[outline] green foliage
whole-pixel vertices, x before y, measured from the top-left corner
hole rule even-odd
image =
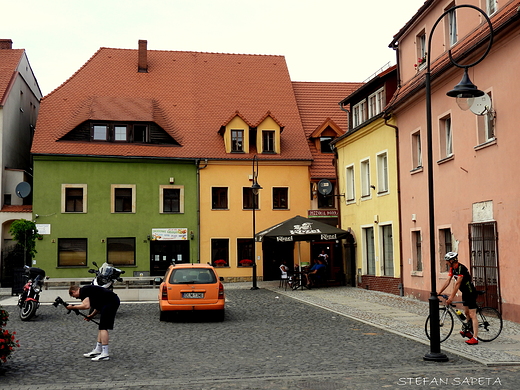
[[[35,248],[35,240],[42,236],[37,233],[36,226],[34,222],[23,219],[21,219],[13,222],[10,229],[10,232],[15,240],[19,242],[17,243],[24,248],[31,257],[34,258],[37,252]]]

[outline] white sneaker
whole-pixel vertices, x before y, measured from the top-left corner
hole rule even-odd
[[[83,354],[84,357],[88,358],[92,358],[101,354],[101,352],[94,349],[94,350],[91,351],[91,352]]]
[[[93,361],[100,361],[109,360],[109,355],[105,354],[99,354],[99,355],[91,359]]]

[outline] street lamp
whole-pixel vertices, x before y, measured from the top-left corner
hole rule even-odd
[[[456,66],[464,69],[463,77],[460,83],[447,93],[448,96],[457,98],[457,102],[461,108],[469,107],[472,99],[476,97],[484,95],[484,92],[479,90],[470,80],[467,72],[468,68],[474,66],[484,59],[489,52],[493,41],[493,29],[489,18],[485,12],[476,6],[470,5],[459,5],[446,10],[437,20],[433,26],[428,40],[427,59],[427,70],[425,76],[426,104],[427,155],[427,172],[429,216],[430,269],[431,277],[431,294],[429,300],[430,330],[430,352],[424,356],[424,360],[442,362],[449,361],[448,357],[440,351],[439,305],[439,300],[437,296],[436,277],[436,266],[435,227],[433,174],[432,133],[431,92],[431,81],[430,64],[431,42],[434,31],[440,21],[448,14],[459,8],[465,7],[474,9],[481,13],[485,18],[490,28],[490,40],[486,51],[478,61],[468,65],[461,65],[455,62],[451,54],[451,50],[448,51],[449,58],[451,63]]]
[[[255,241],[256,227],[255,213],[256,207],[256,198],[259,192],[263,188],[257,183],[258,169],[258,160],[257,155],[254,155],[252,163],[252,178],[253,182],[251,187],[252,197],[252,229],[253,233],[252,248],[253,263],[252,264],[252,279],[253,285],[251,290],[255,290],[258,289],[257,284],[257,274],[256,251],[256,245]]]

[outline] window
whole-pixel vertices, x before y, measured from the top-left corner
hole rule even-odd
[[[422,257],[422,249],[421,244],[422,246],[421,232],[419,231],[412,231],[412,255],[413,267],[413,271],[417,271],[420,272],[423,270]]]
[[[108,138],[108,126],[106,125],[94,125],[93,128],[93,140],[106,141]]]
[[[320,137],[320,152],[323,153],[333,153],[332,146],[331,148],[330,142],[334,139],[331,137]]]
[[[420,132],[415,132],[417,133],[412,134],[412,159],[413,169],[423,168],[422,167],[422,158],[421,139]]]
[[[388,165],[387,153],[384,152],[377,155],[377,163],[378,185],[378,193],[385,193],[389,191]]]
[[[393,276],[394,274],[393,244],[392,225],[385,225],[381,227],[382,251],[382,265],[385,276]]]
[[[498,7],[497,0],[485,0],[486,4],[486,9],[487,13],[489,16],[493,14],[497,11]]]
[[[288,188],[284,187],[274,187],[273,190],[273,209],[284,209],[284,210],[288,209]]]
[[[77,266],[81,266],[83,267],[87,265],[87,238],[58,238],[58,267]]]
[[[111,205],[111,213],[135,213],[135,185],[112,185],[111,188],[112,191],[111,196],[112,200]]]
[[[424,30],[423,29],[416,37],[417,62],[416,65],[418,69],[423,69],[426,65],[426,55],[427,57],[426,47],[427,43],[426,42],[426,34]]]
[[[262,131],[263,150],[263,153],[274,153],[275,151],[274,140],[275,142],[275,132],[273,131]]]
[[[120,125],[116,125],[115,127],[114,125],[114,140],[117,141],[126,141],[128,140],[127,131],[127,126]]]
[[[381,112],[384,107],[384,89],[382,88],[372,94],[368,97],[369,105],[369,111],[368,116],[369,118],[373,117],[377,115]]]
[[[347,202],[351,202],[355,200],[355,176],[354,167],[355,166],[351,165],[346,167],[346,200]]]
[[[107,238],[107,262],[116,266],[126,265],[131,266],[136,264],[135,259],[135,249],[136,249],[134,236],[127,238]]]
[[[452,125],[451,116],[446,116],[440,120],[439,129],[440,127],[440,138],[441,154],[442,158],[447,158],[453,156],[453,146]]]
[[[368,228],[363,228],[363,240],[365,257],[366,271],[366,275],[375,275],[375,259],[374,236],[374,230],[372,226]]]
[[[62,198],[61,213],[87,213],[87,184],[62,184]]]
[[[477,115],[477,121],[478,141],[479,145],[491,141],[495,139],[495,120],[494,111],[490,106],[483,115]],[[491,93],[488,93],[488,97],[489,95],[491,99]]]
[[[253,247],[254,243],[253,239],[237,239],[237,253],[238,267],[248,266],[252,264],[254,260],[253,257]]]
[[[440,268],[441,272],[447,272],[449,267],[444,259],[445,254],[449,252],[453,251],[452,240],[451,228],[439,229],[439,241],[440,249],[439,247],[440,259]]]
[[[452,10],[454,11],[449,12],[446,19],[447,37],[447,47],[450,48],[456,43],[457,43],[457,27],[456,14],[456,10]],[[452,3],[451,5],[446,8],[446,10],[453,7],[456,4]]]
[[[149,133],[148,126],[146,125],[134,125],[133,128],[133,134],[134,142],[145,143],[149,142]]]
[[[212,187],[212,209],[228,209],[228,188],[226,187]]]
[[[160,185],[160,213],[184,213],[184,186],[174,185]]]
[[[211,257],[212,265],[218,265],[220,264],[225,266],[229,266],[229,239],[211,239]]]
[[[367,114],[366,101],[362,101],[354,106],[352,110],[352,114],[353,126],[354,128],[358,126],[367,120]]]
[[[242,130],[231,130],[231,147],[232,145],[231,151],[234,152],[243,152],[244,150],[243,146],[244,136],[244,131]]]
[[[258,199],[259,201],[259,195],[257,194],[253,194],[252,189],[249,187],[243,187],[243,209],[253,209],[253,207],[258,210],[259,206]]]
[[[318,203],[318,208],[332,208],[335,206],[334,193],[334,183],[331,183],[332,187],[331,186],[331,191],[329,195],[323,195],[319,190],[317,195]]]
[[[361,196],[364,197],[368,197],[371,195],[370,190],[370,163],[368,159],[363,161],[362,161],[360,165],[361,169]]]

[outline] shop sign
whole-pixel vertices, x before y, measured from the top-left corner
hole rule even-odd
[[[339,213],[337,209],[332,209],[334,210],[309,210],[308,212],[308,216],[309,218],[330,217],[338,217]]]
[[[163,229],[152,229],[152,240],[188,240],[188,228],[165,228]]]

